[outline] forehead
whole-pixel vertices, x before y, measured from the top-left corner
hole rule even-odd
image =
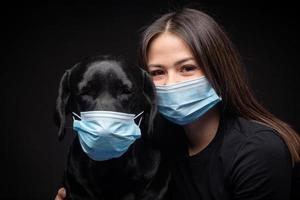
[[[125,72],[121,63],[116,61],[97,61],[99,62],[94,62],[88,65],[87,68],[87,69],[83,76],[84,78],[88,78],[93,76],[96,75],[106,75],[113,76],[115,75],[120,78],[127,78],[127,76]]]
[[[188,57],[193,57],[193,55],[192,51],[185,41],[175,34],[170,32],[166,32],[159,35],[150,42],[147,54],[148,59],[148,65],[151,64],[173,64],[176,60]]]
[[[81,88],[87,84],[89,82],[93,82],[98,83],[96,82],[108,83],[112,84],[116,81],[120,81],[124,84],[131,86],[132,83],[129,79],[128,75],[127,75],[123,65],[119,62],[111,60],[106,60],[104,61],[100,61],[94,62],[88,65],[83,75],[82,81],[79,84],[79,88]]]

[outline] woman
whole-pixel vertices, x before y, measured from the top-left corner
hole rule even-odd
[[[161,137],[182,137],[183,152],[167,147],[172,161],[171,169],[172,177],[166,199],[223,199],[289,199],[291,187],[292,167],[299,159],[300,140],[298,135],[285,123],[275,117],[267,111],[257,102],[245,80],[240,59],[235,48],[219,25],[209,16],[202,12],[192,9],[185,9],[163,15],[146,29],[141,40],[141,65],[147,69],[152,76],[157,89],[158,109],[162,116],[173,124],[166,124]],[[61,189],[57,198],[63,197]]]

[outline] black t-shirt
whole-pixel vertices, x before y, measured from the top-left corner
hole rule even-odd
[[[215,137],[207,147],[196,155],[188,156],[187,150],[181,156],[177,156],[171,167],[171,172],[172,176],[169,187],[166,199],[179,200],[227,200],[232,199],[236,200],[240,199],[247,200],[269,199],[276,200],[288,200],[290,196],[292,169],[290,154],[286,145],[273,129],[259,123],[238,117],[223,117],[221,119],[219,128]],[[178,133],[184,135],[183,128]]]

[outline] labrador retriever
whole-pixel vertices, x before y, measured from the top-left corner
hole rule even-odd
[[[64,174],[63,187],[67,188],[67,199],[130,200],[147,200],[153,199],[157,200],[162,199],[166,191],[170,176],[167,169],[164,167],[162,154],[155,142],[155,135],[153,131],[153,120],[156,114],[155,93],[154,87],[150,77],[145,71],[135,66],[129,65],[119,59],[114,58],[110,56],[95,56],[87,58],[76,64],[71,68],[65,71],[60,81],[56,106],[56,119],[59,129],[58,133],[60,141],[64,136],[66,128],[66,117],[73,112],[79,114],[86,111],[109,111],[136,114],[144,112],[136,121],[141,121],[140,127],[141,133],[141,137],[135,140],[124,154],[119,157],[102,161],[98,161],[90,158],[83,150],[80,144],[78,135],[74,130],[75,138],[69,150],[66,168]]]

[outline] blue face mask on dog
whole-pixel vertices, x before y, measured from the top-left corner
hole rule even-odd
[[[134,119],[141,115],[143,112],[137,115],[117,112],[107,111],[90,111],[86,112],[81,112],[81,117],[74,113],[74,115],[82,120],[76,120],[73,116],[73,128],[78,134],[80,143],[83,150],[91,159],[98,161],[102,161],[110,159],[119,157],[124,154],[132,143],[137,139],[141,137],[141,132],[139,126],[142,119],[141,117],[137,126]]]
[[[161,114],[170,121],[176,124],[182,125],[186,125],[199,118],[211,108],[218,103],[221,99],[216,93],[206,78],[203,75],[202,77],[192,80],[185,81],[178,83],[173,84],[156,86],[156,90],[158,99],[158,109]]]

